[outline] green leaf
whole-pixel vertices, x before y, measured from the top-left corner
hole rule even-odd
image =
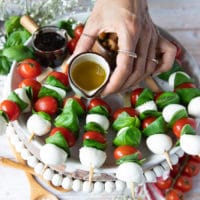
[[[162,73],[163,74],[158,75],[158,79],[159,78],[165,81],[168,81],[170,75],[174,73],[175,72],[179,71],[183,71],[182,65],[181,67],[177,61],[175,61],[171,69],[166,72]]]
[[[32,87],[28,86],[24,87],[26,91],[26,93],[29,99],[31,100],[33,97],[33,92]]]
[[[137,102],[136,103],[136,107],[137,107],[145,103],[154,99],[154,97],[153,93],[150,89],[146,88],[145,88],[139,96]]]
[[[0,110],[0,114],[5,120],[5,122],[9,123],[9,119],[7,115],[4,111]]]
[[[74,31],[73,27],[75,23],[76,25],[76,21],[72,19],[68,19],[70,20],[62,20],[58,22],[57,26],[61,29],[65,29],[70,37],[73,38],[75,37],[74,32]]]
[[[107,117],[109,117],[109,114],[107,110],[104,106],[98,105],[100,106],[96,106],[91,109],[90,109],[88,113],[91,114],[98,114],[103,115]]]
[[[161,112],[154,110],[147,110],[143,112],[139,115],[139,117],[142,121],[143,120],[147,118],[148,117],[152,117],[152,116],[156,117],[156,118],[161,116],[163,114]]]
[[[106,144],[101,143],[95,140],[87,139],[86,138],[83,142],[83,146],[97,148],[95,149],[104,150],[106,149]]]
[[[59,147],[69,154],[70,155],[69,147],[67,142],[64,137],[60,132],[56,132],[55,134],[46,138],[45,142],[48,144],[53,144]]]
[[[192,135],[196,135],[196,131],[191,125],[187,124],[185,125],[184,125],[181,131],[181,135],[188,134]]]
[[[20,98],[19,97],[13,90],[8,97],[7,99],[8,99],[14,102],[19,106],[21,111],[22,111],[29,105]]]
[[[168,91],[169,92],[166,92],[162,93],[156,101],[156,103],[159,109],[161,110],[165,107],[170,104],[178,104],[180,103],[180,99],[178,95],[176,93]]]
[[[186,117],[188,117],[187,111],[184,109],[177,111],[174,115],[171,120],[168,124],[169,127],[172,127],[175,122],[179,119]]]
[[[82,107],[75,99],[71,98],[69,98],[66,103],[64,107],[64,111],[70,109],[71,109],[79,116],[83,115],[84,113],[84,111]]]
[[[189,77],[185,75],[185,74],[177,72],[175,77],[174,84],[174,88],[175,88],[180,85],[184,83],[194,83],[194,82],[190,77],[188,78]]]
[[[84,126],[84,130],[87,131],[96,131],[102,133],[104,133],[105,135],[106,132],[100,125],[94,122],[90,122],[88,123]]]
[[[137,153],[139,152],[128,155],[124,156],[121,158],[117,160],[116,159],[116,164],[119,165],[126,162],[134,162],[140,165],[142,165],[142,164],[144,160],[139,160],[139,153]]]
[[[167,129],[167,125],[162,116],[159,117],[143,130],[142,133],[144,136],[148,137],[155,134],[166,133]]]
[[[0,56],[0,74],[4,74],[4,75],[9,73],[11,65],[11,62],[7,59],[8,58],[4,56]]]
[[[114,122],[112,125],[112,128],[117,131],[121,129],[121,128],[128,127],[134,127],[139,128],[140,126],[140,121],[138,117],[130,117],[126,112],[122,112]]]
[[[11,16],[7,21],[6,19],[4,26],[5,24],[5,30],[7,35],[8,35],[17,30],[22,28],[21,24],[20,23],[20,16]]]
[[[116,146],[121,146],[125,145],[134,146],[138,146],[140,144],[141,140],[141,133],[139,129],[134,127],[127,127],[125,128],[120,130],[120,134],[117,134],[117,135],[114,140],[113,143]]]
[[[53,76],[49,75],[45,81],[46,84],[56,87],[66,90],[67,90],[67,87],[61,82]]]
[[[51,119],[50,115],[42,111],[37,112],[37,114],[42,118],[48,121],[51,121]]]

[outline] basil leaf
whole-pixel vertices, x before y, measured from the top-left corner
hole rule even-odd
[[[143,161],[144,160],[139,160],[139,153],[137,153],[139,152],[128,155],[124,156],[121,158],[117,160],[116,159],[116,164],[119,165],[126,162],[134,162],[140,165],[142,165]]]
[[[172,127],[175,122],[179,119],[186,117],[188,117],[187,111],[184,109],[177,111],[174,115],[171,120],[168,124],[169,127]]]
[[[112,125],[112,128],[117,131],[121,129],[121,128],[128,127],[134,127],[139,128],[140,126],[140,121],[138,117],[130,117],[126,112],[122,112],[114,122]]]
[[[102,133],[104,133],[105,135],[106,132],[100,125],[94,122],[90,122],[88,123],[84,126],[84,130],[87,131],[96,131]]]
[[[176,59],[171,69],[166,72],[159,74],[158,77],[159,78],[165,81],[168,81],[170,75],[174,73],[175,72],[179,71],[183,71],[182,65],[181,67],[178,62],[177,63]]]
[[[136,103],[136,107],[137,107],[145,103],[154,99],[154,97],[153,93],[150,89],[146,88],[145,88],[139,96],[137,102]]]
[[[20,98],[19,97],[13,90],[8,97],[7,99],[8,99],[16,103],[20,108],[21,111],[22,109],[22,111],[29,105]]]
[[[75,99],[71,98],[69,98],[66,103],[64,107],[63,111],[70,109],[71,109],[79,116],[83,115],[84,113],[84,111],[82,107]]]
[[[33,92],[32,87],[28,86],[24,87],[26,91],[26,93],[28,97],[30,100],[33,99]]]
[[[35,114],[37,114],[42,118],[48,121],[51,121],[51,119],[50,115],[42,111],[40,111]]]
[[[86,138],[83,142],[83,146],[97,148],[95,149],[104,150],[106,149],[106,144],[101,143],[95,140],[87,139]]]
[[[181,135],[185,134],[196,135],[196,130],[194,130],[194,129],[191,125],[187,124],[185,125],[184,125],[181,131]]]
[[[107,110],[104,106],[98,105],[100,106],[96,106],[91,109],[90,109],[88,113],[91,114],[98,114],[103,115],[107,117],[109,117],[109,114]]]
[[[20,21],[20,16],[10,16],[8,20],[6,20],[4,25],[5,27],[6,34],[8,35],[13,32],[23,27],[21,26]]]
[[[186,105],[195,97],[200,96],[200,89],[198,88],[179,88],[181,89],[176,89],[176,93],[180,96],[181,102]]]
[[[2,56],[0,56],[0,74],[3,74],[4,75],[9,73],[10,69],[11,63],[7,58],[8,57]]]
[[[134,127],[127,127],[125,128],[120,130],[116,137],[115,138],[113,142],[114,145],[117,146],[129,145],[130,146],[138,146],[140,144],[141,140],[141,134],[140,130]]]
[[[53,144],[59,147],[65,151],[70,155],[69,147],[67,142],[64,137],[60,132],[56,132],[55,134],[50,136],[45,139],[45,142],[48,144]]]
[[[147,118],[147,117],[151,117],[152,116],[156,117],[156,118],[161,116],[163,114],[161,112],[154,110],[147,110],[143,112],[139,115],[139,117],[142,121],[143,120]]]
[[[9,123],[9,119],[7,115],[4,111],[0,110],[0,114],[4,119],[6,123]]]
[[[67,87],[61,82],[53,76],[49,75],[45,81],[46,84],[54,86],[62,89],[67,90]]]
[[[65,29],[70,37],[73,38],[75,37],[74,33],[74,29],[73,28],[74,24],[76,24],[76,21],[72,19],[68,19],[70,20],[63,20],[58,22],[57,26],[61,29]]]
[[[171,92],[170,91],[162,93],[156,101],[156,103],[159,109],[161,110],[166,106],[170,104],[179,104],[180,102],[180,98],[175,92]]]
[[[145,128],[142,132],[143,135],[147,137],[155,134],[166,133],[167,129],[167,125],[162,116],[159,117]]]
[[[174,88],[175,88],[180,85],[184,83],[194,83],[194,82],[189,76],[189,78],[184,74],[177,72],[175,77],[174,84]]]

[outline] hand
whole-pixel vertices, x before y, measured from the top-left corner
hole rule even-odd
[[[116,66],[110,78],[109,82],[102,93],[102,95],[105,95],[126,90],[134,86],[151,74],[166,71],[172,66],[176,53],[176,47],[171,43],[161,36],[159,34],[148,13],[146,0],[97,0],[92,12],[88,19],[83,32],[86,33],[81,36],[76,47],[74,54],[75,55],[82,52],[89,51],[93,45],[98,35],[103,32],[112,32],[117,34],[118,38],[118,49],[123,52],[119,51],[116,59]],[[137,58],[133,58],[128,52],[137,53]],[[161,55],[158,66],[156,62],[158,54]],[[90,37],[86,36],[86,34],[92,36]]]

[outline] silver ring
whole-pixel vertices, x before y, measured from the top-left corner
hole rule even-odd
[[[94,36],[83,32],[82,35],[93,39],[96,39],[96,37]]]
[[[155,58],[146,58],[149,60],[155,63],[155,64],[159,64],[159,61]]]
[[[119,53],[129,54],[127,55],[134,58],[137,58],[138,57],[136,53],[131,51],[125,50],[118,50]]]

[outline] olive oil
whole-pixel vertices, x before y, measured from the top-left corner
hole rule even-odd
[[[104,69],[98,64],[94,62],[90,61],[84,61],[86,62],[79,63],[72,71],[72,77],[76,84],[83,89],[89,91],[93,90],[97,88],[104,82],[106,77],[106,73]]]

